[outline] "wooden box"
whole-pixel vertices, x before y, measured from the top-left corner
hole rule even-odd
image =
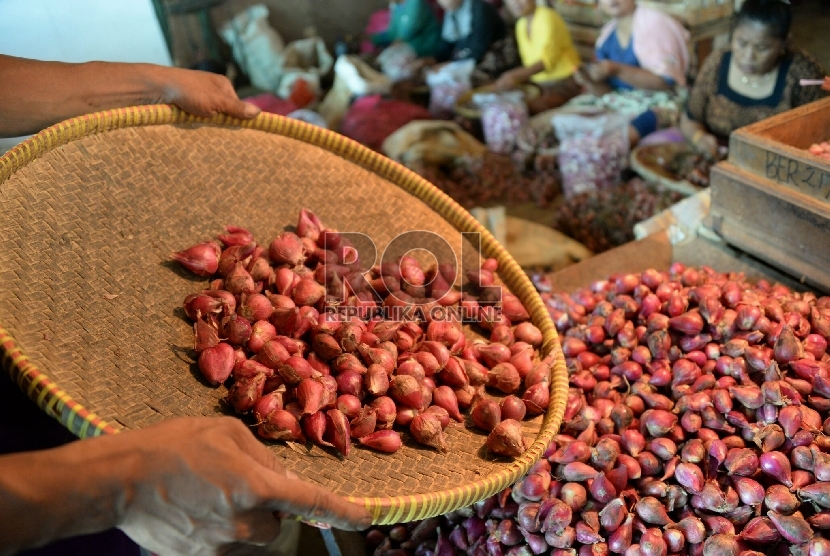
[[[730,244],[780,269],[802,282],[830,293],[830,204],[798,191],[791,187],[765,178],[737,166],[730,161],[714,166],[711,173],[711,210],[704,224]]]
[[[660,10],[673,15],[693,31],[694,27],[702,25],[731,16],[735,10],[733,0],[682,0],[676,1],[640,0],[637,4]],[[563,18],[570,23],[599,27],[605,23],[607,19],[595,4],[579,2],[574,0],[557,0],[554,6]]]
[[[601,27],[607,20],[601,11],[595,3],[586,3],[573,1],[557,0],[554,6],[557,12],[565,19],[567,23],[597,27]]]
[[[734,11],[734,5],[732,0],[684,0],[677,2],[671,2],[655,0],[640,0],[637,5],[646,6],[664,11],[674,16],[690,28],[723,18],[731,16]]]
[[[729,162],[754,175],[777,184],[789,191],[800,193],[823,203],[830,203],[830,162],[815,156],[806,151],[811,144],[830,140],[830,97],[828,97],[737,130],[730,137]]]

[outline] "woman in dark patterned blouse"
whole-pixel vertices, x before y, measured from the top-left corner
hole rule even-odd
[[[714,52],[706,59],[690,93],[686,114],[681,124],[682,130],[699,151],[716,154],[719,141],[725,144],[730,133],[736,129],[821,98],[825,93],[818,87],[802,87],[798,80],[822,78],[824,73],[819,65],[804,52],[790,48],[788,42],[792,17],[790,6],[779,0],[746,0],[737,14],[730,45],[727,49]]]

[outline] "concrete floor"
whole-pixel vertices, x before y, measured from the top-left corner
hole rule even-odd
[[[826,72],[830,72],[830,0],[795,0],[793,4],[794,20],[792,28],[792,37],[794,45],[803,49],[813,56],[822,65]]]

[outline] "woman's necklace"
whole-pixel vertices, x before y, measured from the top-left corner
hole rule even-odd
[[[758,88],[762,85],[767,83],[772,77],[773,73],[776,71],[774,70],[763,75],[759,78],[755,80],[752,80],[744,74],[742,72],[740,79],[742,84],[747,85],[753,88]]]

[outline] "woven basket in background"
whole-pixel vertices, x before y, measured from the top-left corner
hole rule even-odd
[[[186,295],[204,287],[207,282],[170,261],[170,253],[215,236],[228,224],[246,227],[263,243],[295,224],[300,207],[312,209],[332,228],[365,233],[382,248],[395,236],[408,230],[429,230],[444,238],[460,254],[461,231],[481,233],[483,255],[499,259],[501,281],[521,299],[544,334],[543,354],[555,354],[550,408],[544,418],[526,422],[526,431],[534,444],[516,460],[492,459],[483,450],[485,435],[459,425],[448,429],[449,454],[409,444],[391,456],[356,447],[345,461],[317,448],[305,455],[276,442],[268,445],[288,468],[365,506],[373,513],[375,523],[398,523],[437,515],[474,503],[515,482],[541,454],[561,423],[567,394],[567,374],[555,329],[540,298],[516,262],[469,214],[438,189],[405,168],[337,134],[295,120],[264,114],[245,122],[221,116],[200,120],[169,106],[148,106],[104,112],[75,118],[48,128],[0,158],[0,236],[5,240],[0,256],[0,326],[3,366],[31,400],[81,438],[143,427],[173,415],[226,415],[225,387],[211,388],[201,378],[192,356],[192,325],[183,316],[181,304]]]

